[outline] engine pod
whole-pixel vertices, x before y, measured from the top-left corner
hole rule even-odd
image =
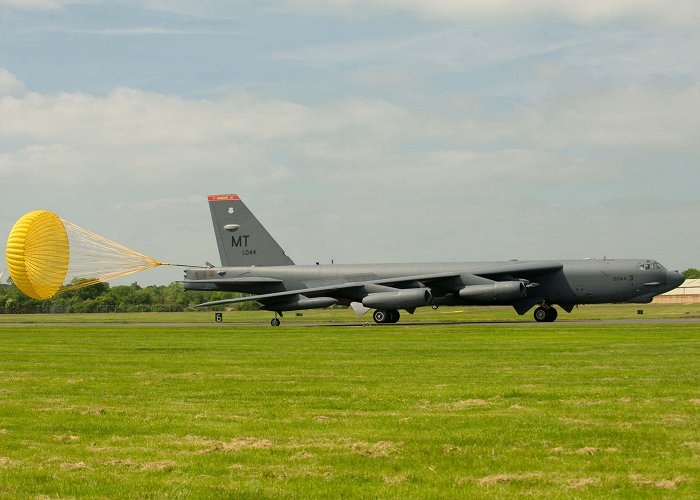
[[[467,286],[459,291],[460,298],[470,301],[483,303],[488,302],[494,302],[494,303],[511,301],[525,297],[528,292],[524,283],[520,281],[508,281],[506,282],[494,282],[490,284],[475,285]]]
[[[374,293],[367,296],[362,300],[362,305],[366,307],[378,309],[407,309],[429,305],[432,301],[432,294],[430,289],[424,288],[400,290],[394,292],[386,292]]]

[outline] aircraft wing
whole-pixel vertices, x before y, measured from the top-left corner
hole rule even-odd
[[[447,272],[445,273],[438,273],[390,278],[381,279],[357,282],[352,282],[323,286],[291,290],[279,292],[235,298],[209,302],[196,305],[195,307],[202,307],[250,301],[257,301],[262,302],[300,295],[310,297],[322,295],[333,295],[339,292],[354,289],[358,289],[371,285],[387,286],[411,282],[416,282],[425,284],[429,284],[439,281],[459,277],[461,273]]]
[[[504,265],[490,266],[470,270],[470,274],[488,278],[497,278],[503,276],[525,277],[533,275],[544,274],[558,271],[563,269],[563,264],[556,262],[520,262],[514,261]]]
[[[397,277],[351,282],[304,288],[208,302],[194,306],[202,307],[251,301],[265,303],[282,301],[286,298],[292,299],[299,294],[308,297],[331,296],[345,296],[349,293],[362,296],[371,293],[383,291],[377,288],[386,287],[387,291],[393,286],[401,287],[407,283],[415,283],[427,287],[432,287],[455,291],[465,286],[460,278],[467,275],[476,276],[496,281],[500,279],[529,279],[535,276],[558,271],[564,267],[561,263],[551,262],[519,262],[515,261],[511,263],[487,266],[480,268],[475,268],[462,272],[447,272]],[[269,278],[252,278],[242,278],[254,282],[282,282]],[[367,290],[373,286],[376,287],[374,291]]]

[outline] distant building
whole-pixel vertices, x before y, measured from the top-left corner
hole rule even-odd
[[[654,298],[653,303],[666,304],[677,304],[700,303],[700,279],[688,279],[679,287],[671,291],[665,293]]]

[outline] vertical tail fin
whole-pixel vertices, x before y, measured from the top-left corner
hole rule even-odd
[[[222,265],[226,267],[294,265],[293,262],[237,195],[210,195],[208,199]]]

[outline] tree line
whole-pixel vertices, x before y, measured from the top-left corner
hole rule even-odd
[[[142,287],[135,282],[130,285],[111,286],[107,283],[99,283],[87,287],[64,291],[47,300],[36,300],[23,295],[11,282],[6,285],[0,285],[0,313],[82,313],[115,312],[119,313],[134,312],[168,312],[185,311],[200,303],[237,297],[241,294],[229,292],[217,292],[185,291],[181,283],[175,282],[168,285]],[[227,305],[239,310],[259,308],[253,301],[239,304]]]
[[[107,283],[100,283],[83,288],[64,291],[47,300],[36,300],[23,295],[10,281],[7,285],[0,285],[0,314],[7,313],[86,313],[109,312],[123,313],[130,312],[170,312],[185,311],[200,303],[237,297],[242,294],[227,292],[185,291],[181,283],[175,282],[168,285],[142,287],[135,282],[130,285],[111,286]],[[224,307],[239,310],[257,310],[259,305],[253,301],[212,308],[221,311]],[[700,279],[700,269],[690,268],[681,273],[688,279]]]

